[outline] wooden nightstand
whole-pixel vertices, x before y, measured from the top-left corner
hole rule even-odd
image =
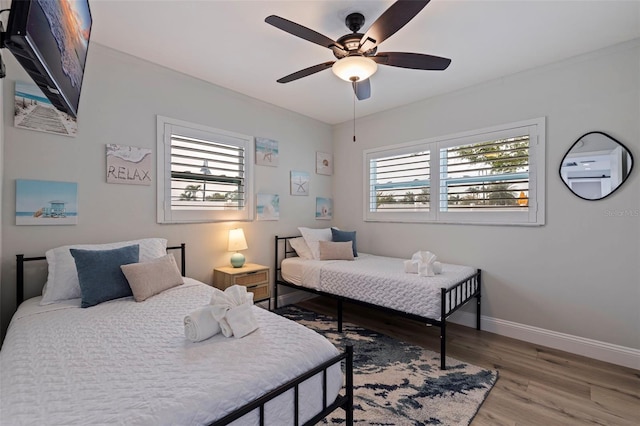
[[[270,268],[259,264],[245,263],[244,267],[236,268],[229,266],[214,268],[214,286],[222,290],[234,285],[242,285],[247,287],[247,291],[254,293],[254,302],[265,301],[270,299]]]

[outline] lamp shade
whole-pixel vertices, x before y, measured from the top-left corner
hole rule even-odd
[[[248,248],[244,233],[242,228],[236,228],[229,231],[228,247],[228,251],[234,251],[245,250]]]
[[[356,81],[362,81],[367,79],[377,71],[377,63],[371,59],[363,56],[347,56],[337,61],[333,64],[332,69],[335,75],[344,80],[349,82]]]

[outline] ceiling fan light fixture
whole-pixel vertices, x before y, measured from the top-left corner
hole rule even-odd
[[[344,80],[349,82],[360,81],[364,81],[377,71],[377,63],[371,59],[363,56],[347,56],[335,62],[332,67],[332,70],[335,75]]]

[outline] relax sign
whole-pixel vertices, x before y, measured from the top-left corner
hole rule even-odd
[[[151,185],[152,181],[151,176],[151,149],[119,145],[115,144],[107,144],[106,148],[107,168],[107,183],[115,183],[141,185]]]

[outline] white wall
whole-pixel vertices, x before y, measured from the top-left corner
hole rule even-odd
[[[230,253],[226,252],[227,230],[239,225],[244,228],[249,247],[244,253],[248,261],[272,266],[274,235],[294,234],[297,226],[315,226],[315,196],[331,197],[331,177],[315,175],[315,151],[332,152],[332,135],[330,126],[300,115],[149,63],[94,43],[90,47],[79,111],[78,136],[73,138],[15,128],[13,124],[13,81],[32,81],[7,51],[6,59],[8,77],[4,79],[3,116],[5,143],[5,162],[2,205],[2,326],[3,333],[15,308],[15,254],[42,255],[47,249],[70,243],[108,242],[151,236],[166,237],[170,244],[187,243],[187,272],[189,276],[211,284],[213,267],[228,264]],[[106,184],[105,144],[114,143],[156,149],[156,114],[248,135],[268,137],[279,141],[280,167],[256,166],[255,187],[257,192],[280,194],[281,203],[280,221],[170,225],[156,224],[156,187]],[[16,178],[78,182],[79,222],[76,226],[15,226],[15,182]],[[309,171],[311,177],[309,197],[289,196],[289,171],[293,170]],[[33,287],[30,294],[36,294],[38,289]]]
[[[640,39],[631,43],[541,68],[357,120],[357,143],[352,143],[352,123],[346,122],[334,128],[334,223],[344,229],[357,229],[358,250],[406,258],[419,249],[430,249],[443,261],[473,265],[483,269],[483,314],[493,319],[633,349],[640,349],[640,163],[640,74]],[[541,116],[547,116],[546,225],[541,227],[487,226],[430,224],[364,223],[362,212],[362,150],[465,131]],[[571,194],[560,179],[558,171],[562,157],[575,140],[587,131],[602,130],[622,142],[631,150],[636,163],[630,179],[613,195],[601,201],[585,201]]]

